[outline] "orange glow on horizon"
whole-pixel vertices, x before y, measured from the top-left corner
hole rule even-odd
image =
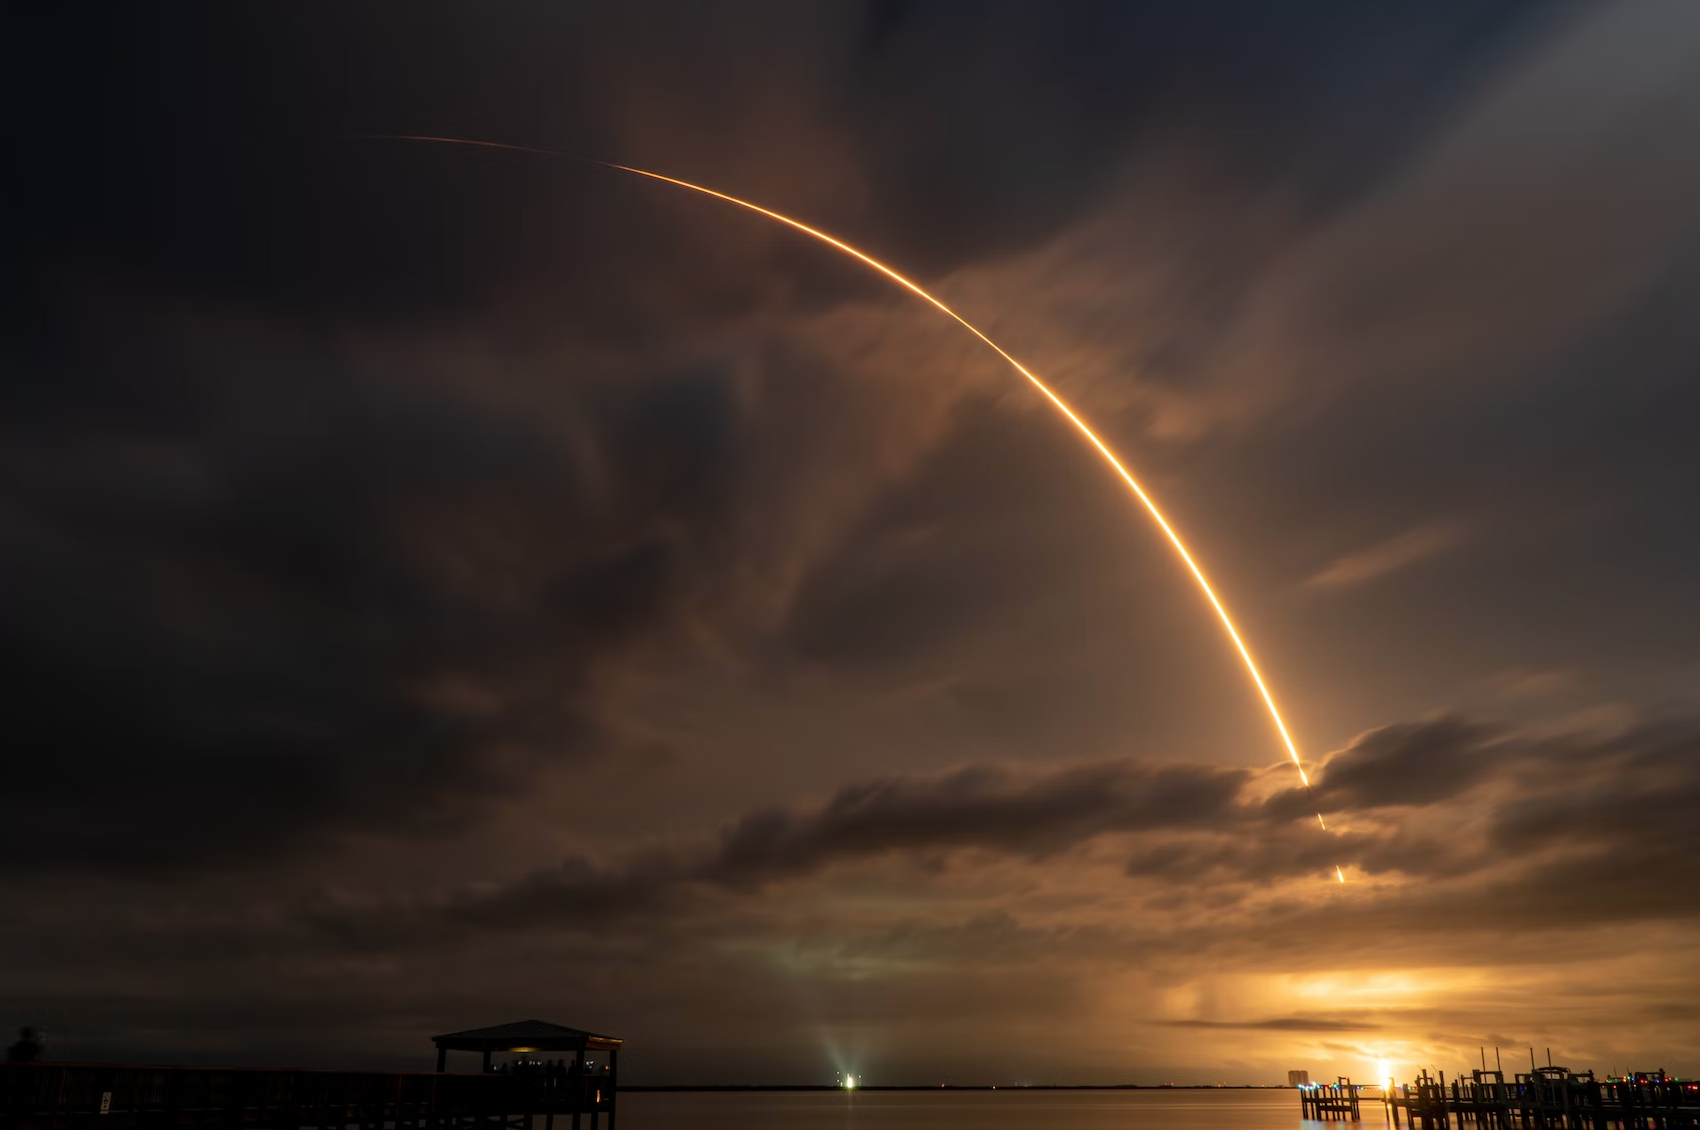
[[[1065,418],[1116,473],[1157,524],[1198,585],[1230,639],[1265,706],[1269,717],[1308,792],[1311,787],[1294,741],[1265,680],[1227,610],[1185,544],[1149,494],[1103,440],[1059,395],[1034,373],[939,298],[893,268],[825,232],[783,214],[723,192],[663,174],[599,159],[586,159],[595,164],[682,188],[729,203],[790,227],[857,260],[896,283],[961,325],[1011,366]],[[463,145],[527,153],[558,158],[570,155],[537,148],[475,139],[422,135],[386,135],[389,139]],[[1336,867],[1338,879],[1344,884],[1343,871]],[[1318,822],[1327,830],[1318,811]]]

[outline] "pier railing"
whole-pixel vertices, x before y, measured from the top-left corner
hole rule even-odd
[[[600,1130],[601,1120],[615,1130],[615,1094],[607,1077],[596,1074],[525,1072],[490,1074],[389,1073],[93,1064],[0,1064],[0,1130],[183,1130],[193,1127],[227,1130],[328,1130],[355,1127],[367,1130],[527,1130],[541,1117],[546,1130]]]

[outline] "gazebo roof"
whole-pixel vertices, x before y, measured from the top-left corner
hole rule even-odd
[[[624,1043],[620,1039],[534,1019],[529,1019],[500,1025],[451,1033],[432,1037],[438,1049],[473,1051],[563,1051],[584,1049],[617,1050]]]

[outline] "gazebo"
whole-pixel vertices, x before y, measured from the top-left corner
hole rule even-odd
[[[611,1092],[616,1087],[618,1053],[623,1043],[621,1039],[533,1019],[529,1019],[500,1025],[451,1033],[432,1037],[437,1050],[437,1072],[445,1072],[447,1051],[473,1051],[482,1053],[482,1071],[490,1072],[492,1053],[575,1052],[576,1072],[583,1074],[586,1054],[592,1051],[606,1051],[608,1066],[608,1087]]]

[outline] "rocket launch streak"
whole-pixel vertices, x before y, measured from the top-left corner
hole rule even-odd
[[[1159,527],[1196,582],[1231,641],[1264,704],[1268,714],[1307,791],[1311,788],[1298,750],[1268,686],[1228,612],[1184,542],[1145,489],[1109,447],[1071,407],[1041,379],[943,301],[900,272],[827,233],[801,221],[724,192],[651,171],[607,161],[589,159],[596,164],[715,198],[783,224],[863,263],[948,316],[991,349],[1034,387],[1079,433],[1119,477]],[[557,158],[571,155],[536,148],[474,139],[418,135],[389,135],[389,139],[472,146],[520,152]],[[1336,868],[1339,881],[1344,884],[1343,872]],[[1319,824],[1327,828],[1318,811]]]

